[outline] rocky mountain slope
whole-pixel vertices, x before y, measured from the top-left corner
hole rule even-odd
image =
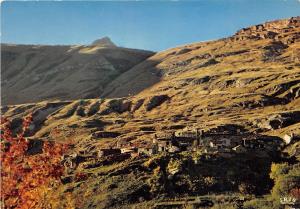
[[[147,146],[158,135],[166,135],[178,130],[196,128],[207,130],[219,127],[230,130],[271,136],[277,140],[282,139],[285,134],[292,134],[299,139],[300,133],[300,16],[290,19],[274,21],[240,30],[233,36],[219,40],[191,44],[156,53],[121,74],[112,81],[103,86],[101,98],[66,101],[45,101],[32,104],[23,104],[2,106],[1,112],[12,121],[12,127],[17,130],[21,124],[21,117],[33,112],[34,124],[28,134],[32,139],[51,140],[75,143],[74,150],[83,150],[89,152],[98,148],[115,147],[119,142],[138,147]],[[280,155],[286,154],[291,156],[291,162],[299,166],[299,154],[295,154],[300,147],[299,140],[290,145],[268,153],[252,152],[237,154],[232,157],[210,156],[198,162],[193,161],[190,154],[156,156],[152,158],[132,159],[96,167],[88,165],[82,170],[90,176],[86,181],[66,184],[61,190],[61,195],[68,190],[79,196],[85,195],[86,200],[81,203],[81,208],[129,208],[133,207],[150,208],[162,197],[170,195],[193,195],[196,189],[202,195],[209,191],[237,191],[237,179],[246,184],[250,182],[262,194],[271,190],[272,184],[269,175],[272,163],[280,160]],[[173,167],[184,167],[176,177],[168,176]],[[84,49],[89,51],[90,47],[81,47],[76,53]],[[206,186],[200,189],[203,182]],[[40,95],[37,90],[34,95]],[[241,170],[246,175],[240,175]]]
[[[113,44],[110,39],[106,37],[96,41],[89,46],[77,45],[79,46],[53,46],[31,45],[14,45],[2,44],[1,48],[2,64],[1,68],[2,70],[2,104],[17,104],[59,99],[65,100],[91,98],[95,98],[101,95],[105,86],[117,77],[153,54],[153,52],[117,47]]]

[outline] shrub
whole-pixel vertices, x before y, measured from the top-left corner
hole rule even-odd
[[[271,168],[271,171],[270,176],[274,181],[274,186],[272,189],[272,197],[273,201],[279,203],[280,199],[281,198],[286,197],[290,197],[292,196],[299,199],[298,193],[299,189],[300,181],[300,168],[299,164],[293,165],[289,165],[286,163],[282,163],[284,164],[273,164]]]
[[[62,154],[67,150],[68,146],[66,145],[55,143],[45,142],[43,148],[43,153],[36,155],[28,155],[27,151],[29,142],[25,139],[24,134],[28,129],[32,120],[32,115],[29,115],[23,119],[22,130],[16,137],[12,134],[10,121],[4,118],[1,118],[1,166],[2,164],[1,175],[2,186],[1,197],[5,208],[45,208],[43,200],[56,186],[60,184],[60,178],[63,174],[63,167],[60,162]]]
[[[238,187],[239,191],[243,194],[253,194],[255,190],[255,186],[250,183],[242,182]]]
[[[265,199],[255,199],[248,201],[244,202],[243,207],[245,209],[267,209],[280,208],[280,206],[272,201],[269,201],[268,198],[263,198]]]

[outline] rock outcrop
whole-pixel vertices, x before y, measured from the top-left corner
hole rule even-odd
[[[254,124],[263,129],[274,130],[284,128],[286,127],[300,122],[300,112],[298,111],[294,111],[296,112],[290,112],[277,114],[271,115],[268,118],[260,120],[256,120]]]
[[[101,107],[101,109],[100,114],[104,115],[109,114],[114,112],[118,113],[122,113],[131,109],[132,102],[130,100],[124,99],[111,99],[106,102],[105,101]]]
[[[108,47],[117,47],[111,40],[109,37],[103,37],[103,38],[95,40],[91,45],[95,46]]]
[[[244,28],[238,31],[232,39],[232,40],[236,40],[257,39],[255,40],[264,39],[273,39],[277,41],[281,41],[286,44],[293,43],[300,40],[300,29],[299,31],[300,23],[300,16],[283,20],[279,20],[267,22],[263,24],[256,25],[246,28]]]
[[[169,96],[167,95],[157,95],[153,96],[150,98],[149,99],[145,105],[146,111],[149,111],[165,102],[165,101],[169,99]]]

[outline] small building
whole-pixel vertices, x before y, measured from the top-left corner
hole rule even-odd
[[[130,155],[131,158],[135,158],[140,156],[141,155],[137,152],[131,152]]]
[[[153,139],[152,144],[144,145],[144,147],[141,147],[137,149],[137,152],[142,155],[150,156],[158,153],[158,149],[159,145],[157,144],[159,144],[157,139],[155,139],[157,138]]]
[[[172,133],[166,132],[168,133],[158,133],[154,134],[154,138],[157,140],[171,140],[175,137],[173,131]]]
[[[132,153],[137,152],[137,148],[135,147],[128,147],[126,148],[127,147],[123,148],[120,149],[122,154],[125,153]]]
[[[260,144],[257,140],[253,139],[251,139],[245,138],[247,139],[242,139],[242,145],[246,148],[254,149],[257,148],[262,148],[263,144]]]
[[[138,154],[143,155],[150,156],[154,154],[157,154],[157,150],[153,147],[144,147],[142,148],[138,148]]]
[[[129,143],[124,140],[120,139],[118,139],[116,145],[117,148],[121,148],[127,146],[128,144]]]
[[[220,148],[226,148],[231,146],[230,139],[226,138],[222,138],[224,139],[217,140],[213,140],[209,142],[209,146],[211,147]]]
[[[244,153],[248,150],[246,148],[241,145],[240,145],[233,147],[232,150],[238,153]]]
[[[285,134],[283,138],[283,142],[284,141],[286,145],[290,144],[294,138],[294,135],[293,134],[287,135],[289,134]]]
[[[121,150],[119,149],[100,149],[98,152],[98,157],[101,157],[99,158],[113,155],[117,155],[121,154]]]
[[[227,147],[231,146],[231,139],[227,138],[222,138],[221,141],[222,146]]]
[[[191,129],[185,128],[186,129],[176,131],[174,134],[175,137],[193,138],[197,138],[201,137],[202,133],[202,130],[194,128],[195,129]]]
[[[158,148],[158,152],[164,152],[168,151],[168,149],[171,144],[171,142],[169,141],[158,141],[157,144]]]
[[[172,144],[168,150],[168,152],[173,153],[179,152],[182,150],[178,147],[173,145]]]
[[[214,142],[212,140],[210,143],[209,141],[209,146],[212,148],[219,146]]]
[[[204,151],[203,149],[204,153],[214,153],[218,151],[216,147],[205,147]]]

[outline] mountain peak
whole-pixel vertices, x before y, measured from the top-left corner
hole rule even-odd
[[[111,40],[109,37],[104,37],[99,39],[98,39],[91,43],[93,44],[90,45],[94,45],[106,47],[116,47],[116,46]]]

